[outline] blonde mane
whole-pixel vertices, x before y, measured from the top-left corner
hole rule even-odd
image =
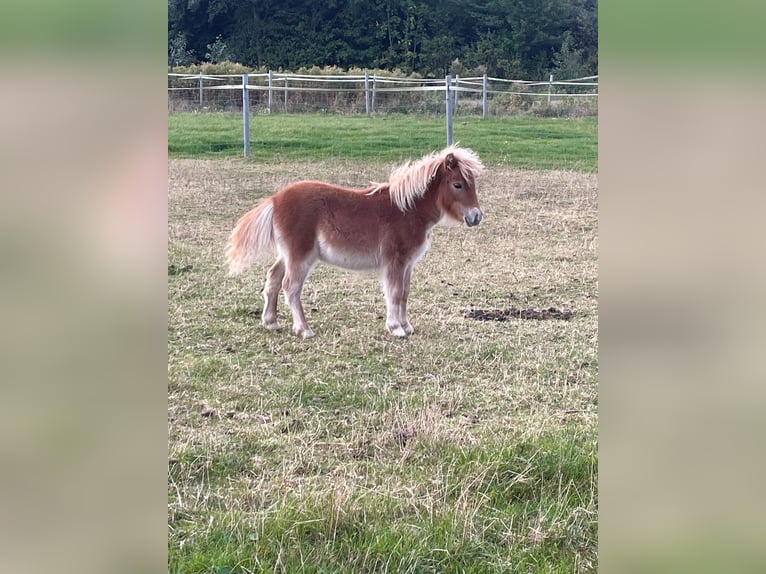
[[[376,184],[369,193],[376,193],[388,187],[392,202],[402,211],[406,211],[414,206],[415,201],[423,196],[436,175],[438,169],[445,161],[448,155],[452,154],[463,178],[473,182],[484,167],[478,156],[470,149],[462,148],[457,144],[453,144],[438,152],[432,153],[414,162],[408,161],[392,170],[388,183]]]

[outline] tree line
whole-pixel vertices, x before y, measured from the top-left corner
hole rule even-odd
[[[542,79],[552,72],[560,79],[596,74],[598,63],[597,0],[168,0],[168,62],[170,67],[199,62],[234,61],[247,66],[280,70],[294,70],[310,66],[399,70],[407,74],[416,73],[426,77],[441,77],[449,73],[473,74],[486,71],[491,76],[519,79]]]

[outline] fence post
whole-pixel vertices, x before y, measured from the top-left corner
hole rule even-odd
[[[272,70],[268,70],[268,110],[270,115],[272,113],[273,103],[273,75]]]
[[[445,83],[446,105],[447,140],[447,146],[452,145],[453,141],[453,100],[450,88],[451,88],[451,76],[447,74]]]
[[[366,114],[369,118],[370,114],[370,98],[369,79],[369,75],[367,70],[365,70],[364,75],[364,79],[365,101],[365,106]]]
[[[202,72],[200,72],[199,77],[199,104],[200,110],[203,106],[204,101],[203,90],[203,81]]]
[[[242,96],[243,100],[243,118],[244,140],[244,157],[250,157],[250,132],[249,119],[250,119],[249,108],[248,74],[243,74],[242,80],[243,94]]]
[[[486,118],[488,114],[488,80],[486,72],[483,75],[482,101],[482,118]]]
[[[551,103],[551,96],[553,84],[553,78],[554,78],[553,74],[550,74],[549,83],[549,87],[547,101],[548,105],[552,104]]]
[[[284,76],[284,105],[285,113],[287,113],[288,109],[288,78]]]
[[[372,86],[371,107],[371,111],[373,114],[375,109],[376,87],[376,74],[373,74]]]

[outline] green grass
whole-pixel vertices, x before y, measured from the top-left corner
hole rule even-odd
[[[391,115],[370,117],[319,114],[283,115],[255,115],[251,117],[251,159],[256,162],[307,160],[320,161],[342,157],[347,160],[394,162],[421,156],[429,151],[443,148],[446,141],[445,118],[422,118],[404,115]],[[575,119],[520,117],[487,118],[457,116],[454,122],[454,140],[477,151],[487,164],[500,164],[529,169],[572,169],[590,172],[597,171],[597,119],[592,117]],[[168,149],[170,157],[240,157],[243,152],[242,115],[227,113],[173,113],[168,118]]]
[[[385,331],[384,300],[375,277],[318,266],[304,287],[303,300],[315,338],[303,341],[288,332],[267,332],[259,323],[266,260],[241,278],[227,277],[222,255],[227,236],[237,217],[288,182],[307,177],[350,184],[384,179],[390,167],[379,159],[355,160],[338,155],[325,161],[223,158],[170,158],[168,213],[168,570],[172,573],[327,572],[474,572],[478,573],[591,572],[597,568],[598,253],[596,176],[589,172],[528,170],[495,163],[480,178],[478,192],[486,218],[478,228],[436,228],[428,254],[414,269],[409,313],[416,334],[397,341]],[[571,320],[485,322],[465,318],[468,308],[500,309],[509,307],[572,310]],[[291,324],[283,301],[279,302],[280,321]]]
[[[273,507],[261,513],[221,507],[202,516],[191,514],[176,518],[174,539],[188,542],[181,550],[171,549],[171,572],[210,572],[269,571],[277,564],[284,564],[284,571],[378,573],[383,572],[571,572],[584,569],[577,556],[595,554],[596,522],[591,510],[597,460],[594,436],[574,431],[509,445],[488,443],[465,449],[446,448],[437,453],[421,447],[414,455],[419,464],[407,463],[391,480],[405,485],[402,490],[387,487],[383,476],[366,480],[362,486],[338,485],[333,489],[309,494],[284,493]],[[248,465],[224,460],[209,480],[212,488],[224,488],[228,477],[239,473]],[[179,462],[170,471],[183,477]]]

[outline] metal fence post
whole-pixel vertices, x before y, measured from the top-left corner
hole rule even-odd
[[[550,74],[549,83],[549,87],[547,101],[548,105],[552,104],[551,103],[551,96],[553,84],[553,78],[554,78],[553,74]]]
[[[244,141],[244,157],[250,157],[250,131],[249,120],[250,120],[249,107],[248,74],[243,74],[242,80],[243,96],[242,94],[243,102],[243,119]]]
[[[370,92],[369,79],[369,75],[367,70],[365,70],[364,75],[365,100],[366,115],[369,117],[370,115]]]
[[[272,113],[273,105],[273,75],[272,70],[268,70],[268,110],[270,115]]]
[[[453,141],[453,100],[451,92],[451,76],[447,74],[445,83],[446,105],[447,140],[447,146],[452,145]]]
[[[376,74],[373,74],[372,85],[371,106],[371,111],[373,114],[375,109],[376,89]]]
[[[202,72],[200,72],[199,77],[199,102],[200,110],[203,106],[204,101],[203,90],[203,79]]]
[[[486,72],[483,74],[482,101],[482,118],[486,118],[488,114],[488,80]]]

